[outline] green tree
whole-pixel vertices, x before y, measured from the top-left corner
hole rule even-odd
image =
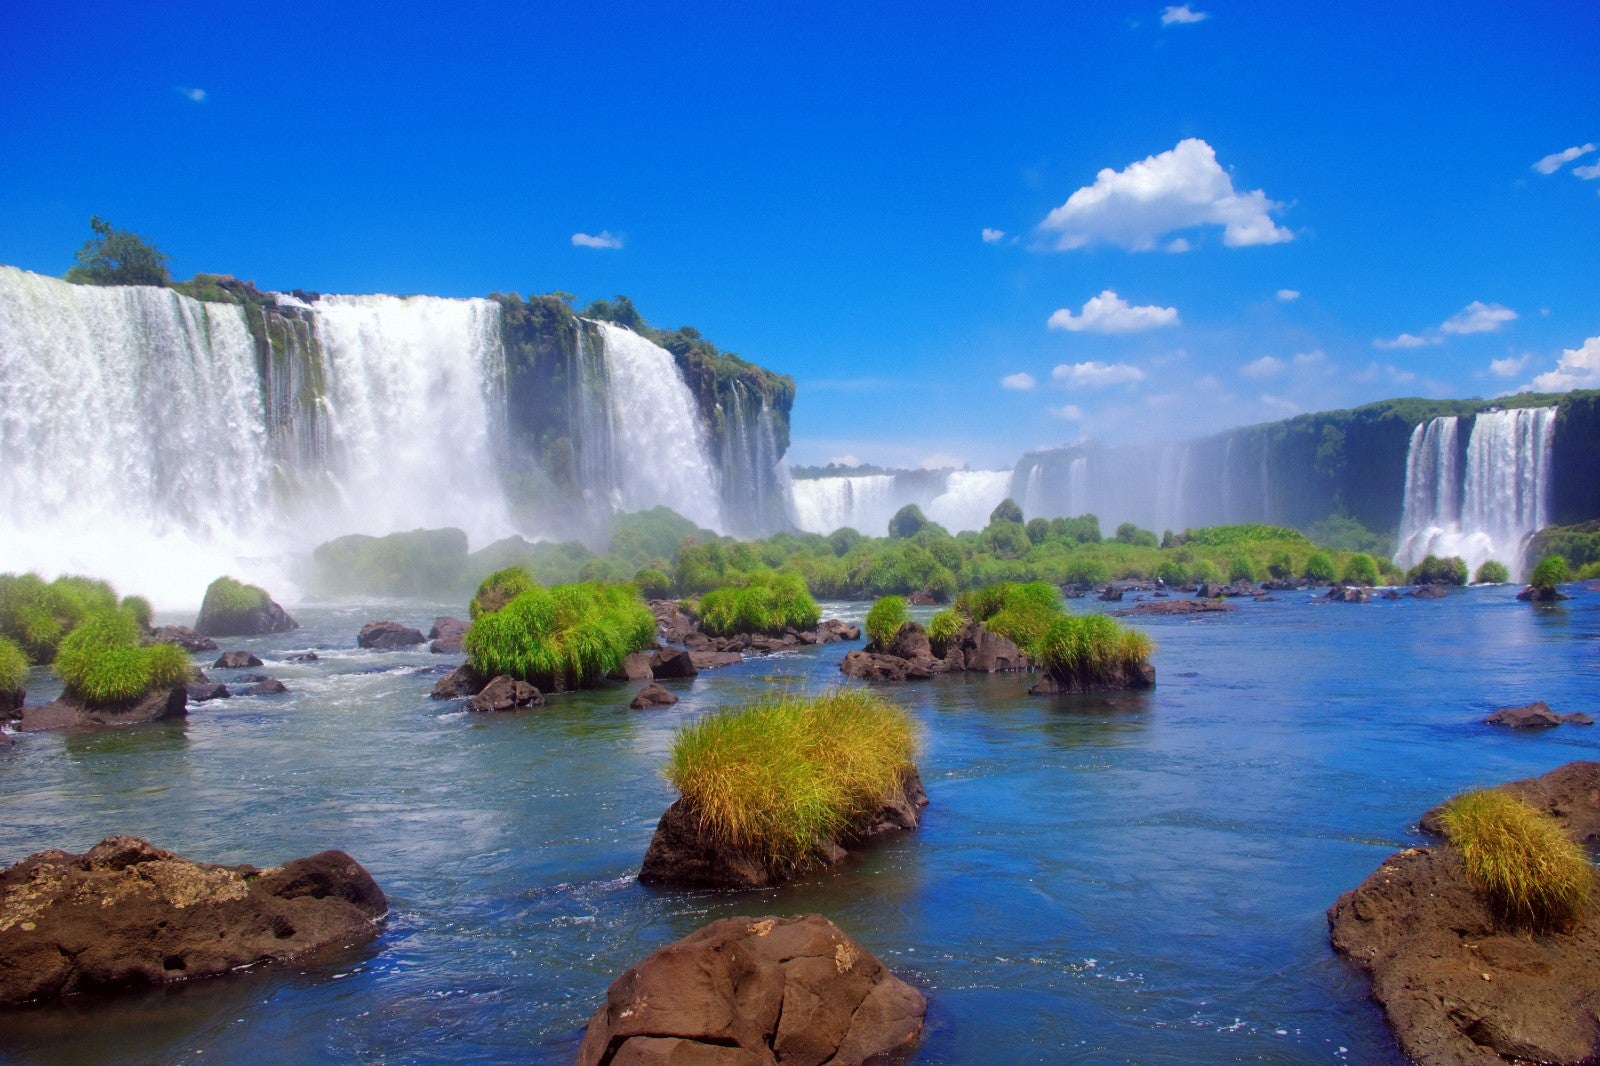
[[[1553,590],[1557,585],[1571,580],[1570,569],[1565,559],[1559,555],[1550,555],[1542,559],[1533,572],[1529,580],[1530,584],[1537,588]]]
[[[1020,506],[1009,497],[1001,501],[992,512],[989,518],[989,525],[1002,521],[1020,523],[1024,523],[1024,514]]]
[[[889,523],[888,533],[891,538],[908,539],[929,525],[929,521],[916,504],[907,504],[894,514]]]
[[[170,283],[168,268],[169,257],[137,234],[117,229],[96,215],[89,222],[95,235],[76,252],[76,264],[66,272],[65,280],[78,284],[113,285],[144,285],[165,286]]]
[[[1345,568],[1343,578],[1345,583],[1351,585],[1372,586],[1377,584],[1380,579],[1379,567],[1373,557],[1365,553],[1357,553],[1350,558]]]

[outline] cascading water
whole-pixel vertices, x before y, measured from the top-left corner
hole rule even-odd
[[[952,532],[983,529],[987,526],[992,512],[1007,496],[1010,490],[1012,475],[1010,471],[952,471],[947,478],[944,491],[928,503],[926,516]]]
[[[894,474],[812,478],[794,480],[792,489],[796,523],[805,532],[827,534],[843,528],[851,528],[870,536],[885,536],[890,518],[903,505],[897,497]]]
[[[1464,470],[1460,461],[1459,419],[1452,416],[1437,418],[1414,429],[1408,450],[1405,500],[1395,564],[1409,569],[1428,555],[1462,557],[1472,572],[1490,558],[1504,563],[1515,574],[1522,572],[1524,547],[1528,537],[1546,523],[1556,407],[1486,412],[1475,416],[1466,448]]]

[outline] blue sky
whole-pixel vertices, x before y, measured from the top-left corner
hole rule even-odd
[[[471,4],[445,18],[436,5],[288,4],[260,7],[190,4],[19,5],[0,40],[0,262],[57,275],[68,267],[94,213],[149,237],[172,256],[175,273],[231,272],[268,288],[467,295],[568,290],[585,300],[626,292],[656,325],[693,324],[716,343],[798,380],[792,460],[1008,466],[1021,451],[1079,439],[1179,438],[1284,415],[1403,395],[1493,395],[1527,386],[1600,385],[1600,14],[1593,4],[935,4]]]

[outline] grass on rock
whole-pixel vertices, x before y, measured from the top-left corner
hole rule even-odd
[[[530,573],[521,566],[512,566],[490,573],[479,585],[469,605],[469,617],[475,621],[481,614],[498,611],[521,594],[538,586]]]
[[[915,727],[905,709],[884,697],[863,689],[838,689],[816,697],[774,696],[743,709],[711,714],[680,729],[674,740],[665,775],[708,829],[741,850],[779,867],[799,864],[855,821],[900,795],[916,749]]]
[[[1152,640],[1143,632],[1125,627],[1104,614],[1062,615],[1051,622],[1043,633],[1030,647],[1030,653],[1043,668],[1055,674],[1074,677],[1088,684],[1115,683],[1147,662],[1154,649]]]
[[[497,610],[480,610],[463,638],[463,649],[472,668],[485,677],[505,674],[553,692],[590,686],[620,665],[626,656],[655,642],[656,620],[633,585],[578,583],[523,590]]]
[[[1440,813],[1445,835],[1463,854],[1470,883],[1501,920],[1513,926],[1559,928],[1577,917],[1589,899],[1594,886],[1594,870],[1583,848],[1551,817],[1500,788],[1467,793],[1450,801]]]
[[[191,667],[187,654],[176,645],[162,644],[140,647],[141,626],[130,611],[116,609],[99,611],[85,619],[60,642],[53,669],[66,686],[67,693],[92,705],[109,705],[139,699],[151,692],[183,684],[189,679]]]
[[[4,637],[0,637],[0,692],[13,693],[24,689],[30,666],[27,657],[16,643]]]
[[[698,603],[701,627],[705,632],[714,636],[731,636],[737,634],[776,634],[788,629],[805,630],[814,628],[820,619],[820,609],[811,595],[803,578],[794,573],[762,571],[751,575],[745,584],[719,587],[703,594]]]
[[[871,642],[880,650],[886,649],[908,620],[906,599],[898,595],[889,595],[878,599],[869,610],[864,621],[864,628]]]

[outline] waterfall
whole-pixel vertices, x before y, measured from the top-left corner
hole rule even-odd
[[[720,406],[724,423],[721,453],[723,525],[737,536],[762,537],[793,526],[783,480],[787,474],[781,467],[774,416],[764,397],[752,418],[750,411],[754,398],[740,381],[735,379],[729,388],[728,397]]]
[[[1429,555],[1462,557],[1473,571],[1489,558],[1502,562],[1516,574],[1522,570],[1525,540],[1546,523],[1550,483],[1549,475],[1556,407],[1484,412],[1475,416],[1465,451],[1465,465],[1460,464],[1459,417],[1449,416],[1434,419],[1415,428],[1408,447],[1404,503],[1395,564],[1408,569]]]
[[[708,438],[692,394],[681,377],[670,353],[629,330],[600,321],[598,326],[609,383],[612,449],[616,469],[610,489],[615,508],[626,513],[665,505],[705,528],[722,529],[720,502]]]
[[[896,493],[896,479],[893,474],[799,479],[792,484],[796,525],[805,532],[827,534],[842,528],[851,528],[870,536],[886,536],[889,521],[903,505]]]
[[[926,516],[952,532],[985,529],[992,511],[1008,496],[1012,477],[1011,471],[951,471],[947,477],[944,491],[931,500],[926,509]]]

